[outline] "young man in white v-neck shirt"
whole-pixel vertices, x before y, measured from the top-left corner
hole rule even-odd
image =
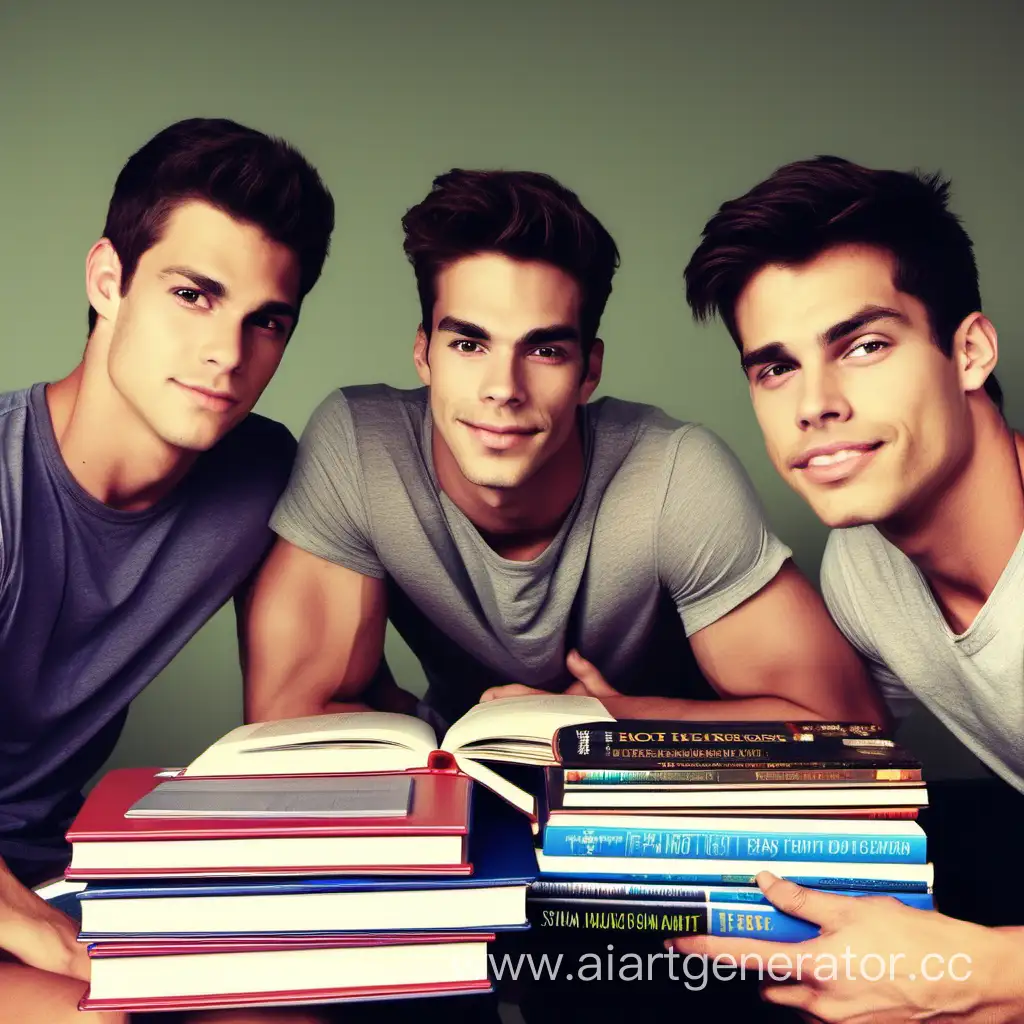
[[[720,207],[686,269],[687,298],[698,319],[719,315],[737,344],[768,453],[779,473],[832,529],[821,568],[822,593],[840,629],[863,656],[897,716],[920,701],[1006,785],[983,817],[966,800],[942,813],[953,828],[985,844],[986,859],[956,878],[951,864],[936,865],[958,885],[946,912],[992,924],[1019,925],[1024,918],[997,919],[981,906],[1003,879],[997,858],[1017,845],[1011,834],[1024,806],[1024,688],[1022,682],[1024,567],[1024,439],[1003,419],[1001,390],[993,375],[998,355],[997,330],[983,312],[971,239],[947,205],[949,183],[939,177],[865,168],[831,156],[783,166],[745,195]],[[827,1021],[897,1021],[932,1008],[946,1020],[994,1022],[1024,1016],[1024,940],[1018,927],[983,928],[939,914],[812,892],[779,882],[769,890],[774,901],[822,924],[828,934],[803,945],[808,953],[853,945],[873,954],[903,954],[902,969],[882,987],[855,980],[769,985],[765,997]],[[916,954],[967,955],[973,967],[961,981],[928,980]],[[738,952],[734,942],[677,940],[679,951]],[[950,861],[954,846],[944,829],[936,829],[930,855]],[[1002,893],[1004,913],[1011,913],[1012,893]],[[937,903],[945,906],[937,873]]]

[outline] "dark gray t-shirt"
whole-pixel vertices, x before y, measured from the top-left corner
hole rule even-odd
[[[293,475],[270,523],[278,534],[307,551],[368,576],[388,579],[390,618],[422,664],[430,685],[426,701],[448,723],[466,712],[486,687],[516,682],[557,691],[570,683],[564,656],[573,645],[594,662],[613,686],[627,694],[710,697],[714,694],[696,667],[687,639],[766,586],[791,552],[768,529],[755,490],[735,456],[715,434],[700,425],[676,421],[654,407],[602,397],[579,411],[586,459],[585,483],[557,536],[539,556],[526,562],[501,558],[438,486],[431,457],[431,423],[426,389],[402,390],[374,384],[336,389],[320,404],[303,433]]]
[[[273,540],[267,520],[287,480],[295,451],[295,440],[284,426],[253,414],[198,460],[176,490],[150,509],[134,512],[111,509],[84,491],[69,472],[59,450],[46,403],[44,384],[0,395],[0,853],[24,881],[38,868],[59,866],[67,851],[62,834],[80,803],[81,788],[108,757],[122,729],[129,703],[252,573]]]

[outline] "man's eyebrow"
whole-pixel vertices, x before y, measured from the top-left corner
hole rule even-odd
[[[820,337],[821,342],[826,345],[830,345],[859,331],[873,323],[880,320],[889,320],[904,324],[909,323],[907,316],[896,309],[875,305],[867,305],[849,317],[831,326]]]
[[[909,323],[907,316],[896,309],[875,305],[867,305],[849,317],[831,326],[819,336],[819,342],[824,346],[829,346],[849,336],[878,321],[889,320],[904,324]],[[792,361],[794,358],[783,342],[775,341],[759,347],[742,356],[741,363],[744,372],[749,372],[754,366],[761,366],[776,362]]]
[[[532,329],[517,340],[516,345],[533,345],[563,341],[579,341],[579,330],[570,324],[557,324]],[[445,331],[481,341],[491,341],[491,334],[482,326],[450,316],[445,316],[438,322],[437,331]]]
[[[295,322],[298,318],[298,310],[292,305],[283,301],[273,300],[262,304],[252,315],[270,315],[282,317],[289,317]]]
[[[184,277],[189,280],[200,289],[217,299],[223,299],[228,296],[228,289],[223,283],[189,267],[181,266],[172,266],[164,269],[161,273],[162,278],[175,275]],[[290,317],[293,321],[298,319],[298,311],[295,306],[290,303],[280,300],[269,300],[258,307],[251,315],[270,315],[284,317]]]
[[[164,277],[176,275],[187,278],[199,288],[215,298],[222,299],[227,295],[228,291],[224,284],[200,272],[185,266],[172,266],[164,269],[159,276]]]
[[[745,373],[755,367],[781,361],[791,360],[792,356],[784,344],[780,342],[771,342],[752,350],[741,357],[741,365]]]

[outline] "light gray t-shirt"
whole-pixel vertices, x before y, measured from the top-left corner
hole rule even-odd
[[[613,686],[627,694],[714,697],[694,661],[687,638],[765,587],[791,553],[768,529],[753,486],[733,453],[707,428],[674,420],[656,408],[605,397],[580,409],[585,452],[585,481],[557,536],[539,556],[527,562],[501,558],[438,485],[431,455],[431,420],[426,389],[404,390],[374,384],[336,389],[318,406],[304,432],[292,478],[272,517],[271,527],[290,542],[318,556],[368,576],[388,579],[390,619],[421,662],[430,685],[425,701],[449,723],[464,713],[487,687],[516,682],[560,692],[571,682],[564,659],[572,645],[594,662]]]
[[[922,573],[905,554],[885,539],[873,525],[831,531],[821,566],[821,590],[834,620],[853,645],[864,655],[895,716],[903,717],[918,699],[994,772],[1016,788],[1024,792],[1024,543],[1023,536],[982,610],[964,633],[956,634],[947,623]]]

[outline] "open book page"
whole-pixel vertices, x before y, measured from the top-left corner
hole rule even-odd
[[[189,764],[182,774],[188,776],[279,774],[298,774],[397,771],[425,766],[438,741],[433,730],[426,722],[408,715],[380,712],[353,712],[321,715],[240,726],[219,739]]]
[[[558,728],[595,721],[616,721],[599,699],[593,697],[561,694],[544,694],[502,698],[475,705],[450,727],[441,745],[442,749],[462,758],[502,761],[526,764],[551,765],[556,763],[551,742]]]

